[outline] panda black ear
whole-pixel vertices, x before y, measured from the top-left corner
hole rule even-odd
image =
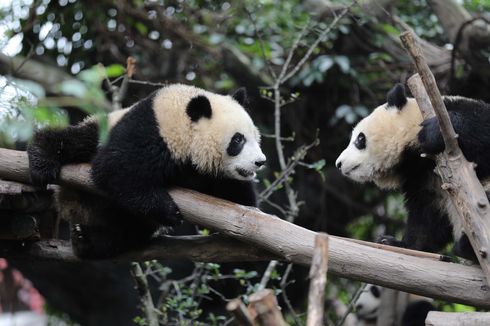
[[[245,108],[249,106],[248,105],[249,103],[246,88],[242,87],[238,89],[231,95],[233,99],[235,99],[239,104]]]
[[[404,86],[401,84],[397,84],[388,92],[387,97],[387,106],[389,107],[393,107],[393,106],[399,109],[399,110],[403,108],[406,104],[407,103],[407,99]]]
[[[208,98],[202,94],[191,99],[187,106],[186,111],[192,122],[195,122],[204,117],[209,119],[211,118],[212,112],[211,105]]]

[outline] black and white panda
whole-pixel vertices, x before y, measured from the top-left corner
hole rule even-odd
[[[397,319],[395,324],[402,326],[424,326],[426,317],[429,312],[435,310],[432,299],[412,294],[401,292],[395,292],[396,305],[393,317]],[[372,284],[366,284],[363,290],[354,304],[355,310],[355,315],[358,321],[356,326],[375,326],[380,315],[379,308],[381,304],[381,297],[384,291],[388,289]]]
[[[59,176],[63,164],[90,162],[92,166],[91,176],[97,188],[106,194],[106,198],[82,191],[63,187],[57,197],[61,215],[72,222],[71,238],[75,253],[81,257],[99,258],[110,257],[145,244],[161,226],[171,226],[180,221],[180,211],[166,190],[172,186],[181,186],[236,202],[243,205],[256,206],[256,198],[252,183],[258,169],[265,163],[266,158],[260,147],[260,134],[244,107],[247,100],[245,89],[240,89],[231,96],[215,94],[192,86],[174,84],[161,89],[128,108],[111,113],[108,118],[110,130],[107,142],[99,145],[99,128],[96,118],[89,118],[77,125],[58,130],[39,130],[28,148],[31,179],[34,184],[43,185],[54,182]]]
[[[439,251],[454,238],[454,253],[465,258],[475,260],[475,256],[468,239],[463,230],[460,218],[447,193],[441,189],[441,180],[434,172],[435,164],[433,160],[421,157],[421,153],[436,154],[444,150],[444,143],[435,117],[424,122],[415,99],[406,97],[404,87],[398,83],[387,95],[387,103],[378,107],[368,116],[361,120],[353,130],[351,140],[348,146],[340,155],[336,161],[336,166],[346,176],[358,182],[372,181],[383,189],[399,189],[404,193],[408,212],[408,218],[404,236],[401,242],[389,236],[384,236],[379,240],[383,243],[427,251]],[[483,102],[467,98],[452,96],[445,96],[444,101],[458,137],[459,144],[466,158],[477,164],[476,173],[486,189],[487,179],[490,174],[490,105]]]

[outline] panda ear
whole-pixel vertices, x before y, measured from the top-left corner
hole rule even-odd
[[[242,106],[245,108],[248,107],[249,102],[246,89],[243,87],[242,87],[238,89],[230,96],[234,99]]]
[[[211,105],[208,98],[202,94],[191,99],[188,104],[186,111],[192,122],[195,122],[204,117],[210,119],[211,118],[212,112]]]
[[[404,86],[401,84],[397,84],[388,92],[387,97],[387,107],[395,107],[400,110],[401,109],[406,105],[407,101],[407,99]]]

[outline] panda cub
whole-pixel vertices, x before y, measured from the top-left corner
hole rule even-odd
[[[128,108],[108,114],[110,132],[107,142],[99,145],[99,128],[96,118],[89,118],[77,125],[58,130],[47,129],[38,131],[28,149],[31,179],[34,184],[43,185],[53,182],[59,177],[61,166],[70,163],[92,163],[91,176],[96,187],[104,193],[105,197],[89,193],[82,190],[62,187],[57,197],[57,204],[61,217],[71,222],[71,239],[75,253],[81,258],[101,258],[110,257],[143,245],[163,226],[172,226],[181,221],[179,210],[167,191],[168,187],[177,186],[184,187],[249,206],[256,206],[256,200],[252,182],[258,169],[265,163],[266,158],[260,147],[260,134],[244,107],[247,100],[245,89],[240,89],[231,96],[219,95],[194,87],[175,83],[161,89]]]
[[[397,84],[387,95],[387,103],[378,107],[368,116],[361,120],[353,130],[350,143],[336,161],[336,166],[346,176],[358,182],[372,181],[383,189],[399,189],[404,193],[408,215],[403,241],[398,241],[389,236],[381,237],[380,242],[387,244],[434,252],[441,251],[453,238],[456,243],[454,247],[455,254],[468,259],[477,260],[467,237],[464,233],[460,218],[447,193],[441,189],[441,180],[434,172],[435,164],[433,160],[421,157],[421,153],[436,154],[443,152],[444,142],[435,117],[424,121],[415,99],[406,97],[404,87]],[[445,96],[444,101],[458,137],[459,144],[466,158],[477,164],[476,173],[486,190],[487,180],[490,174],[490,105],[483,102],[467,98],[452,96]]]

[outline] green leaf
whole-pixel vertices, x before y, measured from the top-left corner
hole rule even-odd
[[[118,77],[124,74],[125,72],[125,67],[120,64],[112,64],[105,68],[106,70],[106,75],[110,78]]]
[[[144,36],[146,36],[148,32],[148,28],[142,23],[141,22],[137,22],[137,24],[136,22],[134,26],[138,31],[138,32]]]

